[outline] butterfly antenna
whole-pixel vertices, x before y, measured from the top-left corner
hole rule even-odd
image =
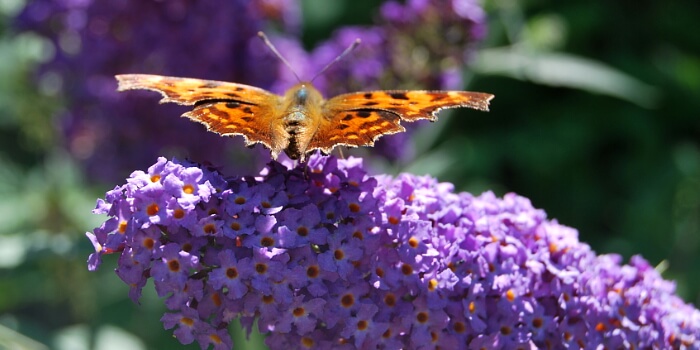
[[[361,42],[361,41],[358,37],[354,42],[332,61],[329,63],[311,79],[312,83],[316,78],[322,74],[334,64],[342,59],[355,49]]]
[[[258,35],[271,50],[290,70],[294,75],[299,82],[301,82],[301,80],[296,72],[289,62],[282,56],[268,38],[262,31],[258,31]]]

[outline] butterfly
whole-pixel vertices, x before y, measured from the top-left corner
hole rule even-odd
[[[310,82],[301,82],[290,88],[281,96],[254,86],[228,82],[143,74],[125,74],[116,76],[119,91],[142,89],[157,91],[163,95],[161,102],[195,106],[182,116],[204,124],[209,130],[224,136],[242,135],[248,147],[259,143],[270,149],[273,160],[283,151],[292,159],[298,159],[303,162],[307,154],[315,150],[328,154],[337,146],[372,146],[379,137],[406,131],[400,121],[411,122],[424,119],[435,121],[440,110],[447,108],[465,107],[486,111],[493,94],[464,91],[418,91],[406,90],[353,92],[339,95],[326,100]]]

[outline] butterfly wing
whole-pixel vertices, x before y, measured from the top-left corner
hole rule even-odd
[[[324,117],[309,144],[308,150],[319,149],[328,154],[336,145],[343,145],[352,147],[365,146],[372,146],[376,140],[383,135],[406,131],[400,122],[405,121],[411,122],[423,119],[435,121],[440,110],[447,108],[465,107],[487,111],[489,102],[494,96],[490,94],[476,92],[458,91],[374,91],[343,94],[332,98],[325,102],[323,109]]]
[[[142,74],[116,75],[119,84],[118,91],[141,89],[156,91],[163,95],[161,103],[171,102],[183,105],[195,105],[194,110],[183,114],[183,116],[203,124],[211,131],[226,136],[240,135],[244,137],[247,145],[261,143],[270,149],[274,158],[287,147],[288,138],[282,125],[275,120],[280,104],[280,97],[263,89],[247,85],[226,82]]]
[[[165,103],[171,102],[183,105],[193,105],[204,100],[233,100],[250,104],[258,104],[275,95],[265,90],[252,86],[241,84],[220,81],[142,74],[125,74],[115,76],[118,81],[118,91],[123,91],[137,89],[144,89],[159,92],[163,97],[160,102]]]

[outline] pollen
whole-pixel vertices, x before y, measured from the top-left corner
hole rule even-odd
[[[354,231],[352,235],[353,238],[358,238],[356,239],[363,240],[364,238],[364,236],[362,232],[358,230],[356,231]]]
[[[271,203],[267,201],[263,201],[262,203],[261,201],[261,206],[266,209],[268,209],[272,207]]]
[[[367,321],[365,320],[361,320],[357,322],[357,330],[362,331],[366,330],[367,329],[369,325]]]
[[[180,264],[178,260],[170,260],[168,263],[168,267],[171,272],[179,272],[180,270]]]
[[[453,328],[454,331],[459,334],[459,333],[463,333],[466,331],[466,327],[465,323],[461,322],[462,321],[458,321],[454,323]]]
[[[407,276],[412,274],[413,273],[413,269],[411,265],[407,264],[403,264],[401,267],[401,273]]]
[[[296,231],[299,236],[306,237],[309,233],[309,229],[305,226],[299,226]]]
[[[155,174],[150,177],[150,181],[154,183],[158,182],[159,180],[160,182],[161,176],[159,174]]]
[[[437,289],[438,285],[438,281],[435,279],[430,279],[428,283],[428,289],[429,291],[433,291]]]
[[[408,240],[408,244],[410,247],[415,249],[416,248],[419,246],[419,242],[417,238],[416,237],[412,237]]]
[[[255,265],[255,271],[259,274],[263,274],[267,272],[267,265],[262,263],[259,263]]]
[[[535,328],[539,329],[540,328],[544,325],[544,323],[543,319],[538,317],[539,318],[534,318],[532,322],[532,326]]]
[[[470,313],[474,313],[476,310],[476,306],[474,301],[472,301],[471,303],[470,301],[468,308]]]
[[[514,301],[516,296],[514,291],[512,290],[514,289],[509,289],[506,293],[506,297],[508,301],[512,302]]]
[[[509,335],[512,331],[512,329],[510,327],[506,326],[502,326],[500,329],[501,334],[505,335]]]
[[[342,296],[342,298],[340,300],[341,305],[346,308],[348,308],[354,305],[355,301],[354,295],[349,293]]]
[[[155,245],[155,240],[152,238],[148,237],[148,238],[143,239],[142,244],[144,247],[150,250],[152,250]]]
[[[361,208],[359,204],[355,203],[350,203],[348,207],[349,207],[349,210],[353,213],[357,213],[359,212]]]
[[[123,234],[125,233],[128,226],[128,223],[125,221],[121,221],[119,224],[118,228],[118,232],[121,234]]]
[[[313,339],[309,337],[302,337],[300,342],[303,347],[306,348],[310,349],[314,347],[315,345],[315,343]]]
[[[182,317],[180,320],[180,324],[184,325],[188,327],[192,327],[194,325],[194,321],[192,318],[186,317]]]
[[[393,225],[398,225],[400,223],[400,219],[394,216],[389,216],[388,218],[388,222]]]
[[[223,342],[221,338],[216,334],[210,334],[209,337],[213,344],[221,344]]]
[[[384,277],[384,271],[381,267],[377,267],[375,270],[375,274],[379,277],[381,278]]]
[[[549,250],[550,254],[553,254],[557,252],[558,251],[558,247],[556,243],[552,242],[549,245]]]
[[[264,237],[260,239],[260,242],[261,246],[266,247],[270,247],[274,245],[274,240],[270,237]]]
[[[309,266],[306,271],[306,273],[307,277],[312,278],[317,278],[319,275],[320,271],[318,266],[314,265],[313,266]]]
[[[211,295],[211,299],[212,301],[215,306],[219,306],[222,304],[221,295],[217,292],[216,292]]]
[[[209,224],[204,225],[203,229],[204,233],[211,235],[216,234],[217,231],[216,226],[216,225],[212,223],[207,223]]]
[[[181,219],[185,216],[185,212],[183,209],[179,208],[178,208],[173,211],[173,217],[176,219]]]
[[[231,267],[226,270],[226,276],[230,279],[234,279],[238,277],[239,275],[237,270],[235,267]]]
[[[155,203],[151,203],[146,209],[146,213],[150,216],[153,216],[158,214],[159,210],[159,206]]]
[[[238,205],[242,205],[246,203],[246,198],[239,196],[234,201],[234,203]]]
[[[596,330],[600,332],[602,332],[606,330],[608,328],[601,322],[599,322],[595,327]]]
[[[182,189],[184,193],[189,194],[195,193],[194,192],[195,189],[194,186],[190,184],[185,184]]]
[[[274,301],[274,297],[271,295],[264,295],[262,298],[262,302],[266,304],[272,304]]]
[[[236,222],[232,222],[230,225],[230,228],[235,231],[239,231],[241,228],[241,227],[240,223]]]
[[[387,293],[384,298],[384,302],[387,306],[392,307],[396,305],[396,295],[392,293]]]
[[[416,314],[416,321],[422,324],[426,323],[429,319],[429,315],[427,312],[423,311]]]
[[[294,309],[292,313],[293,313],[294,317],[301,317],[305,315],[306,313],[305,309],[302,307],[298,307]]]
[[[340,260],[344,259],[344,251],[340,249],[338,249],[334,251],[334,257],[336,260]]]

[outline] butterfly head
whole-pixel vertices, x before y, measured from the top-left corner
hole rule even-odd
[[[298,104],[305,104],[308,97],[308,90],[306,86],[307,85],[302,85],[295,91],[294,96],[294,98]]]
[[[296,106],[320,106],[323,101],[323,97],[319,91],[309,82],[303,82],[297,84],[291,88],[285,93],[284,100],[289,101],[290,104]]]

